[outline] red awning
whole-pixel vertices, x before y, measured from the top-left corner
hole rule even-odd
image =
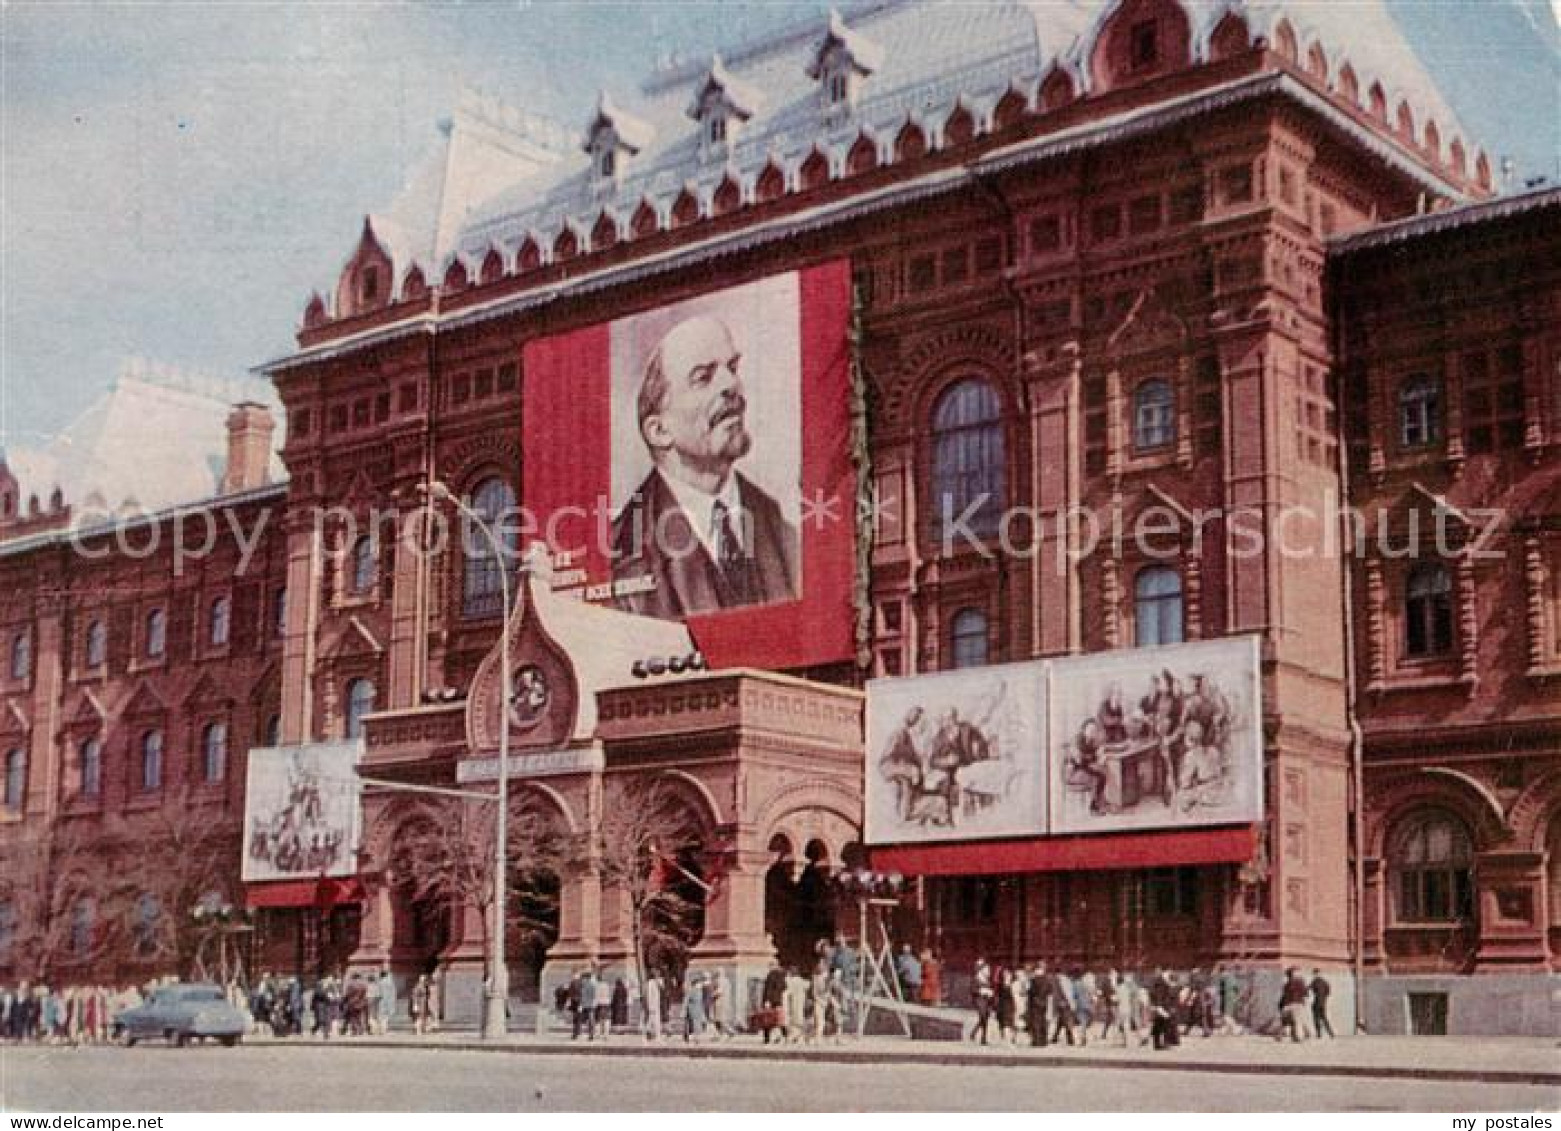
[[[313,908],[328,910],[339,905],[361,903],[365,897],[362,885],[357,877],[335,878],[317,878],[250,884],[246,885],[245,902],[250,908]]]
[[[938,844],[878,847],[868,850],[872,869],[881,872],[897,872],[910,876],[994,875],[1039,872],[1129,869],[1166,866],[1249,862],[1256,852],[1256,829],[1250,825],[1218,828]]]

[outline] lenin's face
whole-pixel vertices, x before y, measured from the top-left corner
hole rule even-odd
[[[746,403],[740,371],[741,357],[728,329],[717,319],[700,316],[684,322],[668,333],[661,346],[662,367],[668,385],[659,410],[644,421],[646,441],[657,451],[674,453],[682,462],[699,471],[722,474],[750,450],[752,441],[745,422]]]

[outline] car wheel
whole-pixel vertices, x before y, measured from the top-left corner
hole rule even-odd
[[[189,1042],[189,1034],[183,1032],[179,1032],[173,1035],[173,1042],[176,1047],[182,1048],[187,1046]]]
[[[225,1047],[231,1048],[238,1045],[239,1037],[234,1035],[220,1037],[221,1044]]]

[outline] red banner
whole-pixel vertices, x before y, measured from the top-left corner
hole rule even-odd
[[[553,555],[555,588],[641,614],[685,621],[712,665],[793,668],[846,660],[852,656],[855,484],[850,438],[850,264],[844,260],[744,284],[525,345],[524,447],[521,541],[545,541]]]
[[[869,854],[873,868],[881,872],[897,872],[912,876],[1004,875],[1051,871],[1113,870],[1224,863],[1242,864],[1252,860],[1256,850],[1256,830],[1252,825],[1179,831],[916,845],[871,848]]]

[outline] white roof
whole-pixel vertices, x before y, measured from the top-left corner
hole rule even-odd
[[[490,249],[499,248],[509,264],[529,236],[546,254],[566,224],[584,237],[603,209],[623,222],[647,198],[664,211],[686,187],[707,199],[729,174],[750,185],[770,162],[792,173],[818,145],[837,162],[863,132],[887,145],[909,119],[923,125],[935,146],[947,117],[963,105],[983,124],[1000,98],[1013,87],[1029,93],[1054,66],[1063,67],[1087,91],[1090,81],[1089,59],[1100,31],[1118,7],[1116,0],[871,0],[710,58],[661,71],[646,82],[636,98],[610,101],[610,108],[628,123],[640,150],[611,185],[601,185],[578,147],[537,143],[553,128],[484,96],[475,110],[469,97],[456,120],[450,148],[467,147],[463,171],[450,160],[438,194],[415,186],[392,211],[397,227],[389,240],[422,265],[432,284],[455,256],[474,269]],[[1375,81],[1384,88],[1391,115],[1401,99],[1412,107],[1418,128],[1434,117],[1445,145],[1462,133],[1458,120],[1381,0],[1182,0],[1191,25],[1194,59],[1206,59],[1211,33],[1229,11],[1240,12],[1254,37],[1272,38],[1281,20],[1289,20],[1303,61],[1314,43],[1322,45],[1333,81],[1348,61],[1356,75],[1362,99]],[[827,120],[811,70],[822,46],[832,38],[866,54],[871,67],[853,114],[845,121]],[[688,111],[713,74],[755,112],[728,151],[711,155]],[[523,146],[526,158],[494,161],[489,149]],[[425,242],[400,237],[412,229],[440,233]],[[411,265],[393,251],[399,278]],[[408,209],[426,216],[419,224],[405,218]]]
[[[282,427],[276,398],[268,382],[234,381],[198,375],[139,359],[129,359],[111,386],[71,423],[40,447],[7,445],[4,456],[24,498],[36,494],[44,505],[57,487],[73,510],[73,523],[92,522],[113,513],[159,510],[216,496],[225,467],[227,451],[227,419],[235,403],[249,401],[268,405],[278,423],[271,467],[273,481],[286,478],[276,447],[280,447]]]
[[[541,557],[531,555],[525,572],[530,615],[534,615],[547,635],[565,652],[574,668],[579,694],[577,711],[572,739],[583,741],[593,739],[597,724],[597,691],[634,683],[632,668],[635,662],[656,657],[688,656],[695,651],[694,640],[682,623],[624,612],[553,592]],[[688,677],[668,673],[657,677],[658,682]]]

